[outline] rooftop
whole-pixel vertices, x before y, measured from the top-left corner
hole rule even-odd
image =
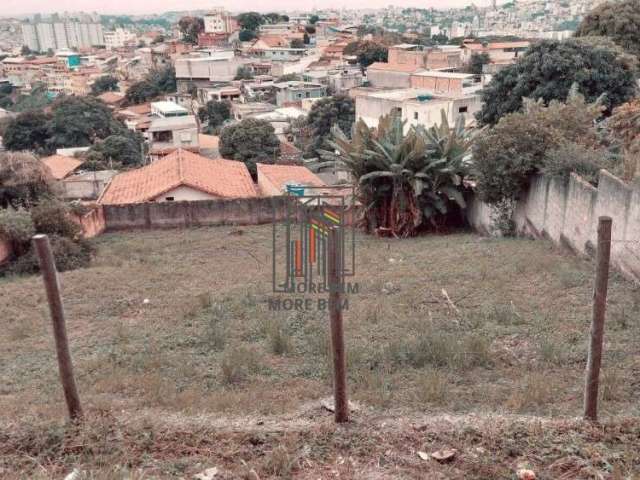
[[[157,117],[152,117],[149,129],[150,132],[164,131],[185,128],[197,128],[197,123],[194,115],[187,115],[186,116],[168,117],[169,118]]]
[[[58,180],[62,180],[80,166],[84,162],[72,157],[61,155],[54,155],[40,159],[48,167],[51,172],[53,177]]]
[[[263,178],[267,179],[272,185],[282,192],[286,191],[287,184],[304,185],[308,186],[323,187],[327,185],[324,182],[307,168],[303,166],[287,165],[279,165],[265,164],[257,163],[258,179]]]
[[[182,149],[178,149],[172,153],[144,167],[132,171],[121,173],[114,177],[105,190],[99,201],[103,204],[121,204],[140,203],[152,201],[160,195],[181,186],[186,186],[221,198],[251,198],[257,196],[256,189],[249,173],[243,162],[221,159],[210,159]]]

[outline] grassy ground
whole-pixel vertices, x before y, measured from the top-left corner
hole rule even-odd
[[[590,317],[593,267],[589,262],[559,253],[546,243],[523,240],[489,240],[470,235],[432,236],[402,241],[357,237],[358,295],[352,296],[345,317],[350,397],[361,406],[350,427],[335,430],[318,400],[331,394],[328,324],[324,312],[269,312],[265,301],[271,294],[271,227],[218,228],[103,235],[98,241],[99,253],[91,268],[62,274],[69,333],[80,393],[91,420],[77,433],[61,427],[64,414],[44,293],[38,277],[0,280],[0,371],[0,478],[57,478],[76,464],[93,473],[86,478],[126,478],[130,469],[136,478],[189,477],[206,466],[217,465],[233,479],[254,469],[261,478],[294,476],[304,478],[423,478],[427,470],[436,478],[511,478],[518,463],[530,463],[546,478],[610,478],[624,478],[640,470],[639,379],[640,290],[615,275],[610,285],[601,408],[604,425],[600,428],[584,427],[571,419],[581,414],[583,376]],[[414,451],[434,449],[454,445],[461,452],[450,466],[421,460]]]

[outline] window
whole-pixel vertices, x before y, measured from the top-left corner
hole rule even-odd
[[[418,120],[418,116],[419,116],[418,112],[414,112],[413,118],[414,116],[414,120]]]
[[[459,107],[458,112],[461,113],[467,113],[468,109],[468,107],[466,106],[462,107]]]
[[[165,197],[165,200],[168,201],[174,201],[174,197],[172,196],[168,197]]]

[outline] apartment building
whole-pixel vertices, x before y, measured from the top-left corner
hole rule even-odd
[[[239,29],[239,26],[236,20],[232,17],[228,11],[221,7],[216,7],[204,15],[204,33],[209,34],[230,34]]]
[[[121,28],[116,28],[115,30],[111,31],[104,32],[104,43],[107,49],[110,50],[127,46],[135,46],[138,40],[136,34],[127,29]]]
[[[40,52],[45,52],[50,49],[54,50],[72,48],[88,48],[105,44],[104,32],[100,23],[88,23],[75,21],[59,22],[43,22],[39,21],[34,23],[27,22],[22,24],[23,42],[27,46],[33,51]]]

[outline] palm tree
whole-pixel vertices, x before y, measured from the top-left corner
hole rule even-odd
[[[452,130],[449,126],[445,113],[443,110],[441,124],[427,129],[421,126],[412,127],[404,134],[405,123],[396,115],[388,115],[381,118],[377,129],[369,129],[361,119],[355,124],[351,140],[337,127],[332,128],[333,140],[327,141],[334,151],[321,151],[321,156],[326,162],[318,165],[318,169],[328,166],[350,172],[357,184],[358,197],[364,208],[363,221],[367,231],[385,235],[404,237],[416,235],[424,226],[438,227],[444,224],[453,210],[466,208],[463,193],[463,179],[467,171],[466,161],[470,148],[471,136],[464,128],[464,119],[461,115]]]

